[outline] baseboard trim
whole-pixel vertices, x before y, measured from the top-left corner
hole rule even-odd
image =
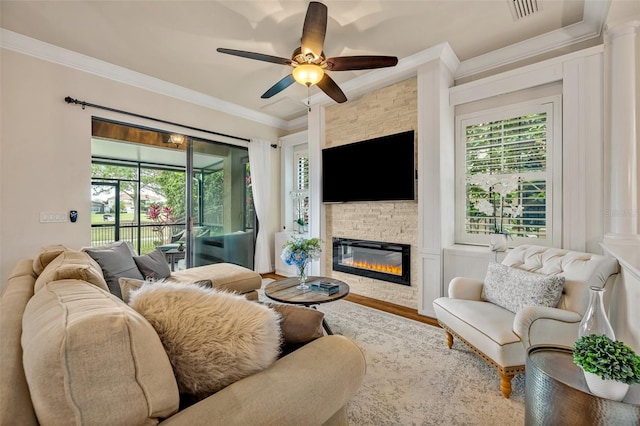
[[[345,300],[375,309],[379,310],[423,323],[440,328],[441,328],[436,319],[419,314],[417,310],[400,305],[351,293],[346,296]]]
[[[368,297],[351,293],[346,296],[345,300],[375,309],[379,310],[423,323],[440,328],[437,319],[419,314],[417,310],[400,305]],[[274,273],[261,274],[263,278],[270,278],[276,280],[286,278]]]

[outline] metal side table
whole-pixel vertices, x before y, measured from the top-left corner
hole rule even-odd
[[[640,426],[640,385],[631,386],[624,400],[620,402],[598,397],[590,393],[581,369],[573,363],[572,349],[541,346],[529,348],[526,363],[525,405],[525,426],[544,425],[562,426],[608,425]]]

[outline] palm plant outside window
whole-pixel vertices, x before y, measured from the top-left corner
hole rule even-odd
[[[551,138],[552,104],[544,104],[526,108],[523,113],[515,109],[510,112],[499,114],[477,114],[471,117],[460,117],[458,130],[463,142],[463,156],[459,157],[458,164],[464,171],[464,186],[458,197],[458,241],[462,242],[487,244],[487,234],[503,233],[515,238],[534,238],[546,241],[551,224]]]

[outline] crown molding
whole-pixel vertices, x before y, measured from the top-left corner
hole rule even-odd
[[[584,41],[600,36],[607,16],[611,0],[585,0],[582,21],[508,46],[464,61],[460,64],[454,76],[457,79],[471,76],[475,74],[510,64]]]
[[[225,101],[187,88],[115,65],[44,42],[4,29],[0,27],[0,47],[77,70],[153,92],[221,112],[284,130],[289,130],[288,121]]]
[[[461,63],[447,42],[444,42],[407,57],[400,59],[395,67],[377,69],[368,72],[346,82],[341,84],[341,89],[351,98],[358,97],[372,90],[378,89],[401,81],[416,75],[419,67],[434,60],[438,59],[453,73]],[[327,105],[335,102],[323,92],[319,92],[308,99],[311,105]]]
[[[355,97],[372,90],[378,89],[410,77],[414,75],[419,67],[439,57],[452,73],[455,79],[460,79],[536,56],[599,36],[602,32],[609,8],[611,0],[584,0],[583,21],[500,49],[460,62],[453,51],[447,43],[440,44],[400,60],[396,67],[375,70],[357,77],[342,84],[341,87],[347,96]],[[318,93],[309,99],[311,104],[329,105],[332,101],[325,93]]]
[[[602,32],[611,0],[584,0],[583,20],[578,23],[460,62],[447,42],[442,43],[401,59],[395,67],[372,70],[340,85],[343,90],[349,97],[357,97],[369,91],[384,87],[416,75],[418,67],[438,58],[454,74],[454,78],[459,79],[490,70],[600,36]],[[288,121],[225,101],[211,96],[121,67],[0,28],[0,47],[68,67],[191,103],[228,114],[287,131],[303,128],[307,126],[307,115]],[[311,104],[327,105],[334,101],[321,92],[308,99]],[[306,99],[300,101],[306,104]]]

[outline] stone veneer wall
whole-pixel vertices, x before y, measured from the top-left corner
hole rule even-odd
[[[417,247],[418,205],[417,200],[412,202],[363,202],[326,205],[326,236],[325,249],[328,274],[349,284],[352,293],[416,309],[418,301],[418,285],[417,278],[418,264]],[[325,147],[337,146],[414,129],[417,141],[417,78],[412,78],[365,95],[360,98],[325,108]],[[331,240],[333,236],[338,237],[411,244],[411,286],[406,286],[340,272],[332,271],[332,251]],[[354,177],[354,185],[367,184]],[[416,168],[417,164],[417,142],[416,144]]]

